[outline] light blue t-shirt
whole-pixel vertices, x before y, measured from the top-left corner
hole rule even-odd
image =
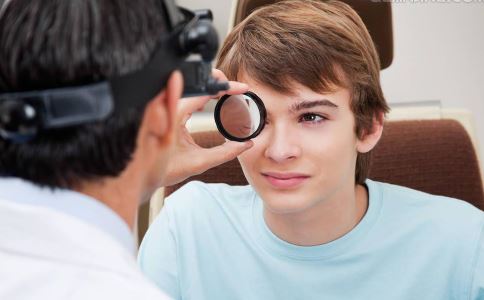
[[[427,194],[406,188],[367,180],[369,195],[369,207],[361,222],[351,231],[335,241],[322,245],[306,247],[290,244],[276,237],[264,223],[262,201],[250,186],[231,186],[220,184],[189,183],[169,197],[162,211],[148,231],[139,251],[139,262],[143,271],[164,291],[176,299],[350,299],[420,300],[469,299],[484,299],[484,213],[467,203],[459,200]]]

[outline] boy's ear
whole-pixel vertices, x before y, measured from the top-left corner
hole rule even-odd
[[[165,89],[161,92],[151,101],[148,104],[145,111],[146,124],[146,128],[150,136],[155,137],[163,144],[170,143],[176,127],[177,116],[176,118],[177,108],[177,103],[181,96],[183,88],[183,81],[181,73],[178,71],[174,71],[170,76]]]
[[[380,139],[382,134],[383,128],[384,115],[381,111],[373,117],[372,126],[370,130],[366,130],[363,132],[361,137],[358,137],[357,146],[357,151],[361,153],[366,153],[373,149],[376,145]]]

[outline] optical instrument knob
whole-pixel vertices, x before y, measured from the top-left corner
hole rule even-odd
[[[19,100],[5,100],[0,103],[0,136],[6,139],[16,140],[29,138],[37,133],[38,127],[38,115],[35,108],[29,103]]]

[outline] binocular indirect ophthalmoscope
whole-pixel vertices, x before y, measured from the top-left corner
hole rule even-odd
[[[116,111],[122,111],[135,107],[142,107],[164,88],[171,73],[176,69],[180,69],[184,76],[184,87],[183,96],[212,95],[229,88],[228,82],[219,82],[211,76],[211,62],[215,56],[218,48],[218,37],[215,29],[212,24],[212,15],[210,10],[191,11],[176,6],[173,0],[161,0],[167,20],[168,32],[162,36],[152,56],[145,66],[139,70],[126,74],[83,86],[63,87],[53,89],[4,93],[0,92],[0,138],[16,143],[21,143],[30,140],[37,135],[39,131],[78,125],[103,120]]]

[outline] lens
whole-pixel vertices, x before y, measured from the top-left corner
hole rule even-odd
[[[219,130],[227,139],[237,141],[243,141],[251,139],[257,136],[262,130],[264,126],[266,110],[263,104],[259,97],[253,93],[247,91],[247,93],[235,95],[224,95],[219,101],[215,109],[215,119],[217,127]]]

